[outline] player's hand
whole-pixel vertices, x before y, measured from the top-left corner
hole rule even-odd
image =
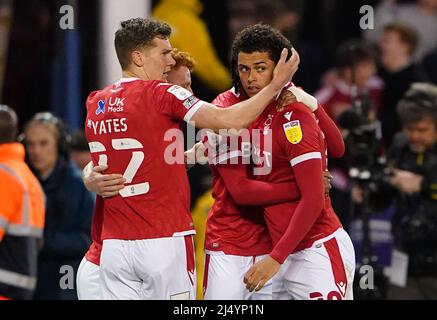
[[[205,153],[207,149],[203,142],[197,142],[193,147],[185,152],[185,160],[187,168],[191,168],[193,166],[197,163],[202,165],[207,163],[209,159],[205,155]]]
[[[195,151],[196,163],[202,165],[206,164],[208,163],[207,148],[204,143],[200,141],[201,142],[196,143],[195,146]]]
[[[260,261],[254,264],[246,273],[244,277],[244,282],[246,285],[246,287],[251,293],[253,290],[257,291],[261,290],[268,281],[278,272],[281,265],[275,260],[272,257],[268,256]]]
[[[306,105],[311,112],[315,112],[316,111],[318,107],[318,103],[317,99],[313,96],[309,94],[302,89],[295,86],[292,86],[286,89],[286,90],[292,93],[297,101],[301,103]]]
[[[403,193],[407,194],[411,194],[420,192],[423,179],[423,175],[419,175],[412,172],[403,170],[395,169],[393,177],[390,179],[390,183],[396,188]]]
[[[294,103],[298,101],[295,95],[291,92],[287,90],[282,90],[282,91],[277,101],[277,108],[276,106],[277,111],[281,111],[285,108],[284,107],[290,104]]]
[[[323,179],[324,185],[325,195],[328,195],[331,189],[332,189],[331,180],[333,177],[330,173],[329,171],[324,171],[323,174]]]
[[[280,58],[274,70],[273,77],[271,84],[275,90],[279,93],[282,89],[292,78],[298,69],[298,66],[300,62],[300,57],[296,50],[292,47],[292,54],[289,60],[287,62],[286,60],[288,53],[288,49],[284,48],[281,53]]]
[[[126,181],[121,174],[102,174],[106,169],[107,171],[108,166],[104,165],[93,167],[92,166],[90,171],[90,163],[84,168],[83,175],[83,181],[85,185],[88,190],[97,194],[102,197],[106,198],[118,195],[120,190],[124,189],[124,184]]]

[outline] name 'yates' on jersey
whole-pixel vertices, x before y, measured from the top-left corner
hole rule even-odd
[[[112,118],[114,119],[109,119],[97,121],[93,121],[90,119],[88,119],[87,124],[88,127],[92,129],[95,135],[99,135],[111,133],[125,132],[128,130],[127,119],[125,118]]]

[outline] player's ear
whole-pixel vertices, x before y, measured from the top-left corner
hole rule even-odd
[[[133,50],[131,54],[131,61],[134,65],[138,67],[142,67],[144,64],[144,55],[141,51],[137,50]]]

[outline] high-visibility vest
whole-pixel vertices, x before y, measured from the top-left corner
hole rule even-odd
[[[36,286],[37,259],[38,251],[38,240],[42,239],[44,223],[44,194],[38,181],[24,161],[24,149],[22,145],[17,143],[0,144],[0,296],[12,299],[30,299]]]

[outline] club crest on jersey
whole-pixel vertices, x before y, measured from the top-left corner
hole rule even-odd
[[[299,120],[295,120],[284,124],[283,125],[284,132],[288,141],[293,144],[297,144],[302,140],[303,136],[303,135]]]
[[[107,101],[105,100],[101,100],[97,102],[98,106],[98,107],[95,113],[97,114],[95,115],[98,115],[102,113],[102,114],[105,113],[106,107],[106,105]]]
[[[274,116],[270,114],[266,120],[264,124],[263,134],[266,135],[269,133],[270,127],[273,121],[273,118]]]
[[[173,85],[168,89],[166,90],[180,100],[184,100],[191,96],[192,94],[190,91],[177,85]]]

